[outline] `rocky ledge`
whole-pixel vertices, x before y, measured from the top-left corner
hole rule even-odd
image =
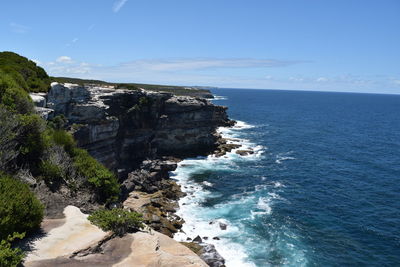
[[[204,267],[208,265],[189,249],[172,239],[160,233],[151,230],[147,230],[131,234],[128,234],[121,238],[115,237],[109,233],[104,232],[95,226],[91,225],[87,219],[87,215],[83,214],[77,207],[69,206],[64,209],[65,218],[61,219],[47,219],[43,223],[41,236],[37,236],[26,242],[25,246],[29,248],[24,264],[24,266],[30,267],[63,266],[75,267],[84,266],[116,266],[120,267],[127,266],[155,266],[170,267],[181,266]]]

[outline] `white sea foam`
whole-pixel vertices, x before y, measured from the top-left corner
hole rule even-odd
[[[285,187],[283,184],[277,181],[278,182],[274,182],[274,187],[278,188],[283,187]]]
[[[294,151],[290,151],[285,153],[280,153],[276,155],[276,160],[274,161],[278,164],[282,164],[283,161],[290,160],[295,160],[296,158],[292,156],[291,156],[293,152]]]
[[[212,187],[214,185],[212,183],[207,181],[204,181],[201,183],[209,187]]]
[[[271,214],[272,210],[271,206],[270,205],[270,198],[266,197],[261,197],[258,199],[257,208],[262,210],[265,211],[266,214]]]
[[[209,100],[215,101],[222,100],[226,100],[229,99],[225,96],[222,96],[214,95],[214,98],[213,98]]]
[[[217,205],[211,208],[200,205],[207,199],[211,197],[216,197],[215,193],[212,193],[205,188],[214,186],[206,180],[201,183],[197,183],[190,179],[191,175],[195,173],[200,173],[209,170],[214,170],[221,171],[226,170],[235,171],[238,161],[249,160],[258,160],[262,155],[265,148],[240,137],[240,131],[253,128],[255,127],[240,121],[233,128],[222,127],[217,130],[224,138],[230,138],[228,142],[239,144],[240,148],[233,150],[222,157],[217,157],[213,155],[206,157],[184,160],[178,164],[178,168],[170,174],[182,187],[182,191],[188,195],[179,200],[180,209],[176,213],[186,220],[181,232],[175,234],[174,239],[181,241],[185,241],[189,238],[193,239],[198,235],[203,238],[207,236],[207,242],[215,245],[216,249],[226,259],[226,266],[230,267],[243,266],[256,266],[248,260],[244,244],[236,243],[231,241],[233,237],[237,237],[245,229],[240,229],[241,225],[224,219],[242,205],[246,203],[252,205],[257,201],[254,196],[245,193],[233,196],[232,200]],[[242,156],[235,153],[240,149],[255,151],[252,155]],[[272,212],[260,202],[260,212]],[[228,225],[224,231],[221,227],[221,224]],[[213,239],[218,236],[219,240]]]

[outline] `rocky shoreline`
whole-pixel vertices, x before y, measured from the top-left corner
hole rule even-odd
[[[213,154],[220,156],[239,147],[222,138],[215,130],[222,126],[232,126],[235,122],[228,119],[225,107],[217,106],[202,98],[175,95],[163,92],[150,92],[143,90],[113,89],[96,86],[87,87],[70,84],[53,83],[48,95],[36,94],[31,95],[42,117],[51,120],[61,115],[66,118],[69,128],[73,132],[78,145],[88,150],[91,155],[118,174],[122,189],[121,202],[112,204],[142,213],[146,224],[154,230],[171,237],[181,229],[184,222],[175,212],[179,209],[178,200],[185,195],[178,184],[170,178],[169,173],[177,168],[177,163],[187,157]],[[79,194],[71,192],[67,186],[54,193],[44,185],[39,183],[33,186],[38,197],[46,206],[47,218],[62,218],[63,208],[69,205],[77,206],[84,212],[89,212],[99,207],[94,198],[83,189],[79,189]],[[198,254],[209,266],[216,267],[224,266],[224,261],[212,245],[204,243],[201,238],[184,244]]]

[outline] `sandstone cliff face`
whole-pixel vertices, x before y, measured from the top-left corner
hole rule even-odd
[[[85,87],[69,84],[52,83],[51,89],[48,94],[46,108],[54,109],[54,116],[62,114],[66,116],[71,124],[75,124],[75,135],[78,145],[88,150],[90,154],[111,169],[126,173],[138,167],[144,159],[165,156],[184,157],[205,154],[214,150],[216,146],[217,136],[214,134],[216,127],[229,124],[225,107],[214,105],[204,99],[185,96],[175,96],[169,93],[149,92],[142,90],[113,89],[98,87]]]

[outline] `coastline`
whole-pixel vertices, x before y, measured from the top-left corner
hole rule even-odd
[[[177,169],[171,172],[171,178],[174,179],[181,188],[185,195],[179,199],[179,208],[176,213],[185,221],[180,232],[174,234],[174,239],[180,242],[192,242],[212,245],[216,250],[225,260],[227,266],[255,266],[251,263],[246,261],[247,256],[244,247],[230,242],[225,236],[237,234],[240,231],[223,218],[216,216],[216,212],[211,209],[201,207],[201,203],[214,196],[208,189],[214,185],[206,180],[200,182],[191,180],[191,175],[196,175],[212,170],[220,170],[229,169],[230,162],[236,159],[245,160],[255,160],[261,156],[264,151],[262,146],[258,146],[245,139],[237,137],[238,132],[245,129],[249,129],[255,127],[238,120],[233,127],[218,127],[217,132],[220,136],[220,145],[218,149],[208,156],[184,159],[178,163]],[[212,220],[204,220],[204,218],[199,218],[200,209],[207,210],[207,213],[211,213]],[[248,153],[241,153],[241,151],[251,151]]]

